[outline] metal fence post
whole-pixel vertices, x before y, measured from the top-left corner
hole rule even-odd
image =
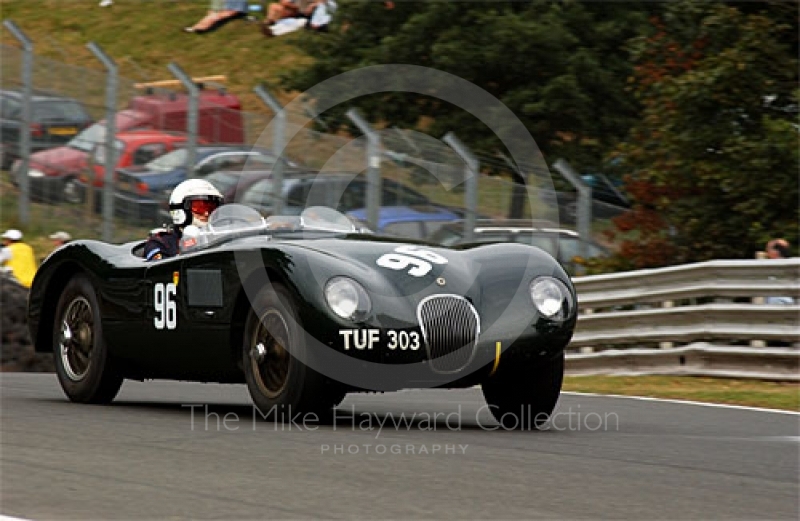
[[[187,178],[192,178],[194,173],[193,168],[195,161],[198,130],[199,94],[199,89],[192,78],[187,75],[180,66],[173,62],[170,62],[167,67],[174,76],[179,79],[188,92],[187,133],[187,155],[186,162]]]
[[[577,210],[577,226],[578,232],[582,240],[580,244],[581,255],[585,260],[589,255],[589,242],[591,238],[592,204],[592,190],[573,169],[566,160],[559,158],[552,166],[556,170],[575,187],[578,193]],[[578,274],[583,274],[585,268],[580,264],[576,270]]]
[[[379,210],[382,203],[381,178],[381,141],[379,135],[359,113],[357,109],[351,108],[346,113],[347,117],[351,119],[356,126],[363,132],[367,139],[367,183],[368,187],[367,196],[367,222],[369,227],[373,230],[378,230],[379,216]]]
[[[465,168],[464,173],[466,186],[465,187],[465,205],[466,213],[464,225],[464,239],[471,242],[474,238],[474,230],[476,225],[478,198],[478,180],[479,162],[464,144],[460,142],[453,132],[449,132],[443,137],[443,141],[449,145],[461,158],[465,163]]]
[[[272,203],[275,215],[280,215],[283,210],[283,204],[282,191],[284,168],[286,163],[285,156],[285,141],[286,113],[281,106],[267,91],[263,85],[256,86],[254,91],[265,104],[273,111],[275,120],[272,123],[274,135],[273,136],[273,153],[276,157],[276,162],[273,168],[272,173],[273,182],[272,191],[273,200]]]
[[[500,153],[501,157],[506,164],[518,177],[523,183],[519,182],[512,177],[512,189],[510,206],[507,216],[511,219],[518,219],[523,218],[524,207],[525,199],[527,195],[528,178],[516,163],[504,153]]]
[[[29,224],[30,218],[29,204],[30,200],[30,186],[28,172],[29,168],[30,146],[31,108],[31,101],[33,77],[33,43],[21,29],[11,19],[6,19],[3,24],[21,44],[23,52],[23,57],[21,74],[22,92],[23,98],[21,110],[21,121],[19,151],[21,162],[18,168],[18,181],[21,193],[18,209],[18,216],[21,223],[25,225]]]
[[[115,170],[117,160],[115,143],[116,133],[116,112],[118,81],[118,69],[116,63],[95,42],[90,42],[87,47],[103,64],[107,69],[106,102],[105,165],[103,187],[103,224],[102,237],[104,241],[111,242],[113,237]]]

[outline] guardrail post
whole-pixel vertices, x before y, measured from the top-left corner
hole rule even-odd
[[[285,162],[285,142],[286,114],[282,107],[267,91],[262,85],[255,87],[254,91],[265,104],[273,111],[275,120],[272,123],[274,135],[273,136],[273,153],[276,157],[276,162],[273,168],[272,173],[273,183],[272,190],[273,202],[272,200],[273,210],[275,215],[281,215],[283,208],[282,190]]]
[[[379,210],[382,203],[381,176],[381,141],[379,135],[359,113],[357,109],[351,108],[345,113],[364,134],[367,139],[367,184],[368,188],[367,195],[367,222],[369,227],[373,230],[378,231],[379,215]]]
[[[184,72],[178,64],[171,62],[167,67],[172,74],[179,80],[187,90],[188,94],[187,129],[187,156],[186,160],[187,178],[193,177],[193,168],[195,161],[197,141],[198,127],[199,95],[199,89],[192,78]]]
[[[593,353],[595,350],[593,346],[582,346],[579,348],[579,352],[584,354]],[[594,309],[584,309],[581,314],[584,315],[591,315],[594,313]]]
[[[674,347],[674,343],[672,342],[660,342],[659,344],[659,348],[662,349],[670,349]],[[674,307],[674,302],[672,301],[663,301],[661,307],[664,308],[670,308]]]
[[[767,346],[766,341],[762,340],[755,339],[750,341],[750,346],[756,348],[763,348]],[[766,302],[766,296],[758,296],[756,297],[752,297],[751,302],[755,305],[764,305]],[[768,259],[767,255],[765,251],[758,251],[755,255],[755,260],[764,260]]]
[[[459,156],[465,163],[464,178],[465,176],[465,206],[466,212],[464,226],[464,237],[466,241],[472,241],[474,238],[474,230],[476,225],[478,198],[478,180],[479,162],[466,146],[459,140],[453,132],[449,132],[443,137],[443,141],[449,145]]]
[[[4,27],[20,42],[23,52],[22,68],[21,73],[22,93],[23,99],[21,109],[21,118],[19,151],[21,162],[18,168],[18,181],[21,193],[18,209],[18,219],[24,225],[29,224],[30,218],[29,204],[30,200],[30,186],[28,172],[29,168],[30,148],[31,106],[31,101],[33,77],[33,43],[21,29],[11,19],[6,19],[3,23]]]
[[[118,78],[118,69],[116,63],[95,42],[90,42],[87,47],[103,64],[107,69],[106,101],[106,114],[105,153],[105,163],[103,187],[103,224],[102,237],[104,241],[111,243],[113,236],[114,198],[116,155],[115,139],[116,135],[116,113]],[[92,172],[88,191],[93,191],[93,184],[94,172]]]
[[[591,237],[592,207],[592,190],[565,160],[560,158],[553,164],[553,168],[563,175],[562,176],[576,188],[578,194],[576,223],[578,232],[582,240],[580,244],[581,255],[584,259],[588,258],[589,244]],[[581,274],[585,273],[585,267],[579,265],[576,269],[577,274]]]

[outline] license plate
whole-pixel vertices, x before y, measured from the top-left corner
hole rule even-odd
[[[77,127],[52,127],[47,130],[52,135],[64,136],[67,135],[73,135],[77,134]]]

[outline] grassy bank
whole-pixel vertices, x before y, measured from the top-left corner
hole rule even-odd
[[[193,24],[205,15],[208,5],[206,0],[183,2],[160,0],[118,1],[108,8],[102,8],[94,1],[81,2],[57,0],[1,0],[0,7],[3,19],[12,19],[33,42],[36,55],[69,64],[102,71],[103,67],[85,45],[95,41],[117,64],[121,77],[139,81],[174,79],[166,66],[171,62],[177,63],[191,76],[226,74],[228,87],[242,99],[245,110],[268,112],[251,89],[262,82],[274,85],[278,75],[306,62],[310,59],[291,44],[296,39],[322,36],[305,31],[268,39],[261,34],[257,24],[237,19],[213,32],[201,35],[185,33],[181,28]],[[16,41],[8,30],[3,30],[1,43],[17,46]],[[292,95],[276,92],[286,102]]]

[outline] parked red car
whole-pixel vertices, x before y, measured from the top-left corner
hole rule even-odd
[[[143,165],[160,156],[175,149],[185,146],[188,136],[184,133],[150,130],[137,130],[118,133],[115,142],[117,157],[115,168],[122,168],[139,165]],[[64,199],[68,202],[83,202],[88,187],[102,188],[104,184],[105,164],[105,146],[101,144],[96,146],[91,154],[83,160],[82,171],[76,182],[68,184],[68,188],[74,188],[74,190],[64,189]]]
[[[105,142],[105,121],[103,120],[85,129],[72,139],[67,145],[30,154],[28,173],[31,198],[53,202],[65,200],[75,193],[74,183],[85,166],[89,155],[97,145]],[[175,131],[186,131],[188,98],[185,94],[160,95],[148,94],[132,98],[128,108],[117,113],[115,123],[117,132],[147,129],[155,129]],[[240,144],[244,142],[244,126],[240,102],[236,96],[221,91],[203,90],[200,95],[198,115],[198,136],[206,142]],[[24,173],[20,171],[21,161],[16,161],[12,167],[12,178],[17,184]]]

